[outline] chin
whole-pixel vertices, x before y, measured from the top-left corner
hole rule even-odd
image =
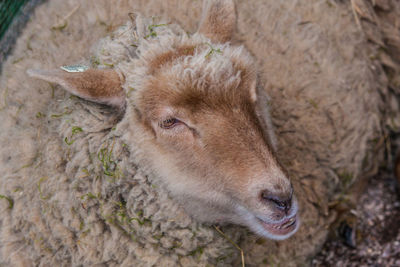
[[[285,217],[278,221],[268,220],[259,217],[254,214],[250,211],[246,210],[242,207],[240,212],[241,216],[244,220],[241,224],[246,226],[259,236],[274,240],[283,240],[288,238],[295,234],[299,228],[300,224],[300,220],[298,214],[298,207],[296,202],[295,204],[289,213]]]

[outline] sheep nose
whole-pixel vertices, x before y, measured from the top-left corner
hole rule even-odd
[[[290,193],[282,194],[274,194],[267,190],[265,190],[261,192],[261,199],[267,203],[271,203],[277,210],[287,213],[290,209],[292,204],[292,200],[293,190],[290,191]]]

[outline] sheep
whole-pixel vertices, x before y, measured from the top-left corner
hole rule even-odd
[[[261,235],[272,239],[283,240],[294,234],[298,228],[297,203],[290,181],[285,170],[278,161],[272,148],[274,139],[268,111],[263,107],[267,98],[257,81],[257,75],[253,59],[243,47],[229,44],[235,23],[234,6],[232,1],[206,2],[204,14],[197,33],[189,37],[181,31],[170,31],[166,24],[153,24],[149,21],[144,23],[139,16],[134,26],[129,24],[121,30],[125,32],[126,37],[118,39],[119,51],[115,40],[101,45],[101,51],[110,57],[113,67],[118,70],[92,68],[78,72],[66,70],[27,70],[30,76],[60,84],[71,93],[88,100],[114,107],[125,116],[122,124],[127,123],[126,142],[133,146],[139,162],[146,166],[163,182],[172,196],[179,201],[186,211],[199,221],[210,223],[233,223],[245,225]],[[131,87],[132,91],[127,104],[125,95]],[[135,45],[135,51],[127,47]],[[115,54],[120,54],[117,59],[113,59]]]
[[[243,251],[247,263],[258,265],[264,263],[284,261],[288,266],[303,262],[317,250],[327,236],[326,228],[335,216],[327,208],[338,189],[351,185],[363,173],[362,162],[371,164],[371,171],[380,161],[372,161],[370,143],[382,132],[383,101],[379,94],[386,95],[384,80],[379,79],[379,65],[371,69],[364,38],[354,22],[348,6],[329,6],[328,2],[312,1],[301,5],[293,1],[254,1],[254,5],[237,2],[239,34],[227,45],[227,36],[215,42],[206,30],[213,27],[199,26],[206,37],[196,34],[190,36],[178,26],[156,18],[145,19],[139,15],[117,30],[112,28],[127,19],[128,10],[137,10],[148,15],[163,11],[192,31],[200,9],[198,1],[180,1],[178,10],[174,1],[120,2],[116,5],[105,2],[54,1],[41,6],[19,40],[14,55],[5,62],[1,79],[3,94],[7,96],[1,116],[3,127],[0,138],[4,147],[1,152],[2,164],[1,194],[13,201],[12,209],[2,200],[0,256],[4,264],[39,265],[70,264],[139,265],[228,265],[241,261],[237,247]],[[237,83],[228,62],[223,61],[224,55],[238,55],[237,60],[252,70],[248,75],[254,79],[256,64],[260,70],[260,84],[250,84],[248,94],[240,97],[258,102],[260,111],[267,118],[267,105],[271,106],[272,120],[278,134],[276,142],[271,132],[264,133],[272,151],[278,144],[277,156],[287,168],[299,203],[302,225],[297,233],[285,241],[266,241],[238,226],[223,226],[224,236],[202,221],[244,223],[226,214],[221,219],[211,210],[198,210],[204,203],[194,208],[192,198],[204,184],[191,188],[190,195],[181,195],[193,181],[178,187],[176,173],[194,171],[199,160],[191,162],[193,155],[187,156],[185,169],[180,169],[172,156],[164,156],[166,147],[160,145],[153,151],[139,151],[151,143],[147,130],[162,131],[154,123],[146,128],[132,122],[137,120],[133,107],[149,81],[135,78],[158,74],[147,72],[150,60],[169,48],[175,39],[161,37],[177,35],[188,42],[203,42],[194,52],[190,47],[180,52],[189,54],[186,64],[194,69],[204,63],[221,61],[220,67],[231,71],[226,77],[216,69],[215,75],[220,75],[227,87]],[[60,84],[75,95],[115,107],[100,106],[69,95],[47,83],[22,77],[27,68],[59,67],[76,63],[112,73],[108,82],[124,81],[123,87],[126,99],[100,99],[79,93],[59,76],[85,73],[69,73],[59,69],[52,71],[30,71],[32,75]],[[48,18],[51,9],[77,11],[63,21],[55,21]],[[171,130],[187,129],[192,124],[167,118],[161,126],[176,125]],[[183,77],[195,75],[195,70],[182,71],[177,64],[164,71],[164,75],[181,71]],[[252,63],[250,54],[235,44],[235,39],[242,39],[257,61]],[[165,84],[178,87],[180,79],[168,79]],[[199,53],[198,62],[190,62],[190,53]],[[237,149],[247,150],[240,145],[227,150],[240,155]],[[281,177],[282,187],[290,190],[290,183]],[[249,156],[244,167],[258,164]],[[212,190],[219,190],[218,186],[229,186],[229,179],[226,184],[217,182]],[[258,194],[267,188],[263,186],[250,191]],[[291,212],[296,213],[296,201],[294,197]],[[271,100],[267,98],[261,84],[265,85]],[[267,121],[262,122],[263,128],[272,128]],[[275,205],[266,194],[268,206]],[[217,166],[205,170],[211,172],[219,170]],[[270,237],[264,232],[253,229],[260,234]],[[329,14],[318,12],[326,8]],[[145,57],[141,64],[137,57]],[[222,200],[210,198],[215,203]],[[279,166],[278,175],[284,168]]]

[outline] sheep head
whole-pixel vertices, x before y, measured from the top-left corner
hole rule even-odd
[[[57,83],[73,94],[88,100],[112,106],[125,113],[136,141],[134,148],[139,150],[154,173],[160,178],[171,194],[197,220],[210,223],[232,223],[244,225],[263,236],[279,240],[287,238],[297,231],[299,224],[297,203],[288,174],[275,156],[275,143],[267,107],[267,97],[257,78],[257,72],[253,58],[243,46],[233,45],[231,41],[236,21],[234,5],[231,0],[205,1],[203,13],[198,32],[191,36],[174,36],[168,31],[152,39],[146,36],[138,47],[138,56],[122,64],[118,71],[114,70],[90,69],[82,72],[72,73],[61,70],[46,71],[32,70],[27,72],[32,76]],[[126,95],[127,88],[134,88],[132,94]]]

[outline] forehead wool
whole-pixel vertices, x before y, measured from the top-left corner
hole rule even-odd
[[[112,37],[107,37],[99,41],[92,51],[91,63],[100,68],[108,68],[113,67],[127,80],[123,86],[132,104],[137,96],[145,88],[144,84],[153,73],[151,62],[163,54],[175,51],[183,47],[188,47],[193,50],[193,54],[174,58],[168,62],[168,68],[163,72],[168,76],[177,78],[170,81],[169,88],[181,89],[180,84],[189,85],[198,88],[204,88],[208,80],[217,81],[217,90],[237,88],[241,81],[242,70],[236,67],[235,64],[253,70],[254,61],[246,49],[242,46],[234,46],[229,43],[212,43],[211,40],[198,33],[191,35],[187,33],[178,25],[161,22],[156,24],[153,19],[147,19],[139,15],[134,22],[130,21],[115,32]]]

